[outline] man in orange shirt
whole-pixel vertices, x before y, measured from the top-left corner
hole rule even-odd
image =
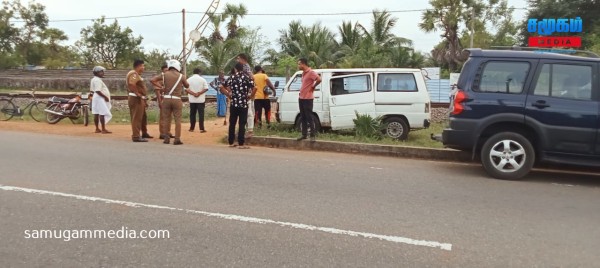
[[[303,71],[301,88],[299,95],[299,102],[300,118],[302,126],[302,136],[296,139],[300,141],[308,138],[308,130],[310,127],[310,138],[311,142],[315,141],[316,139],[315,123],[313,120],[313,111],[314,91],[317,85],[321,84],[321,79],[319,75],[308,66],[308,62],[306,58],[302,58],[298,60],[298,69]]]

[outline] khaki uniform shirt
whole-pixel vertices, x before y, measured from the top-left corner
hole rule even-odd
[[[137,89],[138,92],[143,96],[147,96],[147,90],[145,82],[141,75],[140,75],[134,70],[133,70],[128,73],[126,78],[129,85],[136,85]]]
[[[169,93],[173,88],[174,85],[177,81],[179,77],[180,73],[176,71],[172,70],[171,70],[164,73],[164,87],[162,91],[163,95],[169,95]],[[188,83],[185,75],[182,75],[182,76],[179,82],[171,94],[173,96],[181,97],[182,93],[183,87],[188,88],[189,88],[189,83]]]

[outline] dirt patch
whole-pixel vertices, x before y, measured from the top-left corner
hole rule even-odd
[[[60,123],[53,125],[44,122],[22,121],[18,118],[14,118],[10,121],[0,121],[0,130],[17,131],[22,131],[38,133],[72,136],[76,136],[93,137],[101,139],[106,139],[131,140],[131,126],[126,124],[108,124],[106,128],[114,133],[111,134],[101,134],[95,133],[95,127],[92,122],[86,127],[81,124],[73,124],[67,119],[63,119]],[[193,132],[189,132],[189,123],[182,123],[182,132],[181,137],[183,144],[210,145],[215,145],[220,144],[223,137],[227,134],[228,126],[223,126],[223,118],[216,118],[216,119],[205,122],[206,133],[200,133],[198,129]],[[155,137],[149,142],[163,142],[158,138],[159,134],[159,127],[156,123],[148,125],[149,134]],[[174,132],[174,126],[173,124],[170,131]]]

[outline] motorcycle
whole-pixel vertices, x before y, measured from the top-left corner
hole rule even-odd
[[[83,117],[84,126],[87,126],[89,122],[89,100],[82,100],[81,94],[71,99],[67,99],[54,96],[49,99],[48,105],[44,111],[46,112],[46,119],[49,124],[55,124],[59,122],[64,118],[69,118],[73,122],[81,117]]]

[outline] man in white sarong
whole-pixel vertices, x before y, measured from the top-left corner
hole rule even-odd
[[[111,108],[110,97],[110,93],[107,87],[101,78],[103,78],[104,74],[105,68],[101,66],[97,66],[93,68],[93,72],[94,76],[91,80],[90,87],[90,91],[94,93],[92,100],[92,113],[94,116],[94,121],[96,128],[95,132],[97,133],[108,134],[113,133],[106,129],[105,125],[109,122],[112,117]],[[101,125],[101,129],[99,128],[99,124]]]

